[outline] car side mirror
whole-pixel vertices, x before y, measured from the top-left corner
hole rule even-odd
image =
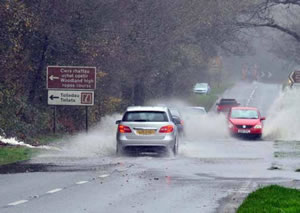
[[[116,124],[120,124],[121,122],[121,120],[118,120],[117,119]]]
[[[181,124],[180,120],[176,117],[172,117],[173,121],[175,124],[176,125]]]
[[[262,121],[267,119],[265,117],[261,117],[260,121],[261,120]]]

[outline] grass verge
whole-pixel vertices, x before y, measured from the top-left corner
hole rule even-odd
[[[45,136],[46,135],[39,136],[34,139],[35,143],[35,145],[46,145],[60,141],[64,136],[65,135],[59,134],[50,134]]]
[[[212,88],[210,93],[206,95],[200,94],[193,94],[189,99],[189,103],[190,101],[193,105],[205,107],[205,108],[208,112],[214,105],[218,99],[220,95],[221,95],[229,88],[233,86],[233,84],[229,84],[227,85],[223,85],[219,87]]]
[[[289,213],[300,213],[300,190],[287,188],[275,185],[270,186],[259,189],[248,196],[240,207],[238,208],[237,213],[278,213],[282,212]]]
[[[0,147],[0,165],[1,165],[18,162],[18,161],[29,160],[32,156],[33,154],[37,152],[37,151],[30,148],[20,147],[14,147],[7,146],[3,147]]]

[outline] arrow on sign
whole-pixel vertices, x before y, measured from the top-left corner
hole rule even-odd
[[[294,72],[292,72],[289,74],[289,78],[291,86],[294,84],[294,77],[293,79]]]
[[[271,78],[272,77],[272,73],[270,72],[268,72],[268,78]]]
[[[58,99],[59,97],[52,95],[51,94],[50,99],[53,100],[54,99]]]
[[[57,79],[58,80],[60,78],[53,75],[52,74],[49,78],[51,81],[52,79],[52,81]]]
[[[262,79],[265,75],[265,73],[263,72],[261,72],[261,77]]]

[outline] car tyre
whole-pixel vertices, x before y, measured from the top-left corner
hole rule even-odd
[[[261,140],[262,136],[262,134],[258,134],[255,138],[257,140]]]
[[[119,156],[123,155],[124,150],[123,149],[119,143],[118,142],[116,148],[116,152],[117,156]]]
[[[176,142],[173,147],[172,150],[173,155],[176,156],[178,153],[178,140],[177,138]]]

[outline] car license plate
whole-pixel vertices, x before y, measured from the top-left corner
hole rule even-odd
[[[137,133],[140,135],[151,135],[155,134],[155,130],[137,130]]]
[[[250,130],[240,129],[239,128],[238,133],[249,134],[250,132]]]

